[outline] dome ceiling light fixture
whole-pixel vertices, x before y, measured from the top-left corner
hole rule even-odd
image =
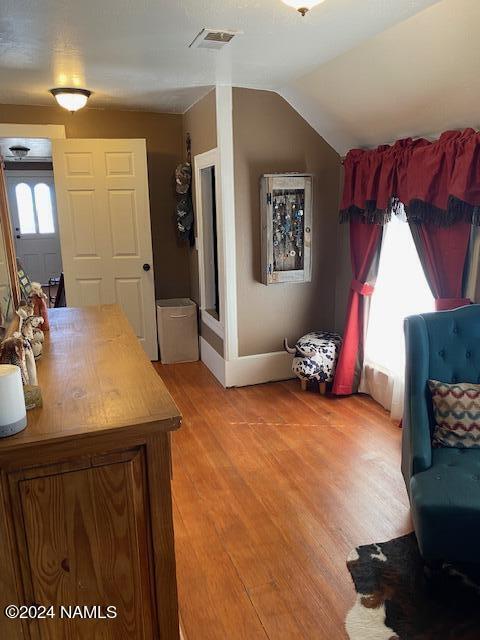
[[[88,89],[63,87],[61,88],[54,88],[49,91],[52,94],[59,105],[72,113],[81,109],[85,106],[91,93]]]
[[[324,0],[282,0],[285,4],[294,8],[304,17],[308,11],[320,3],[324,2]]]
[[[30,150],[30,148],[22,145],[17,145],[9,147],[9,150],[12,154],[15,160],[21,160],[27,156]]]

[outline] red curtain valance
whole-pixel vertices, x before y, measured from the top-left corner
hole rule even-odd
[[[441,226],[447,226],[460,221],[480,224],[480,134],[471,128],[463,131],[449,131],[442,134],[438,141],[432,142],[425,139],[402,139],[391,146],[385,145],[372,150],[354,149],[349,152],[344,160],[345,177],[341,211],[341,221],[353,220],[382,224],[386,223],[392,214],[398,212],[403,203],[409,222],[431,223]]]

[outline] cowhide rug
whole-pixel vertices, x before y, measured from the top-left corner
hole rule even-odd
[[[480,640],[480,568],[445,565],[438,576],[427,578],[414,533],[384,543],[362,546],[352,551],[346,563],[352,576],[357,594],[356,602],[346,617],[346,629],[350,640]]]

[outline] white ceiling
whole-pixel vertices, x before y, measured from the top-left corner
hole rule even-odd
[[[115,106],[173,112],[183,112],[216,83],[276,90],[292,86],[292,82],[329,60],[436,2],[438,0],[326,0],[304,18],[278,0],[41,0],[2,0],[0,19],[0,103],[51,104],[52,99],[46,91],[53,86],[64,85],[84,86],[94,91],[91,107]],[[218,52],[188,48],[189,43],[203,27],[244,31],[225,50]],[[319,83],[311,97],[315,103],[325,90]],[[343,109],[338,121],[352,126],[351,120]],[[327,111],[338,107],[330,101],[319,101]],[[294,92],[304,92],[306,79]],[[351,93],[345,102],[351,103]]]
[[[373,146],[409,136],[435,136],[445,130],[480,126],[480,39],[477,34],[480,23],[480,0],[444,0],[433,6],[369,39],[286,86],[281,92],[289,101],[332,146],[342,153],[353,147]]]

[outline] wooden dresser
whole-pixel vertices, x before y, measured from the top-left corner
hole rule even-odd
[[[0,638],[7,640],[178,640],[179,634],[170,477],[170,431],[177,429],[181,421],[178,409],[144,353],[123,313],[115,305],[89,308],[52,310],[43,355],[37,366],[45,407],[28,412],[28,428],[19,435],[0,441]],[[8,619],[4,612],[6,605],[54,605],[44,619]]]

